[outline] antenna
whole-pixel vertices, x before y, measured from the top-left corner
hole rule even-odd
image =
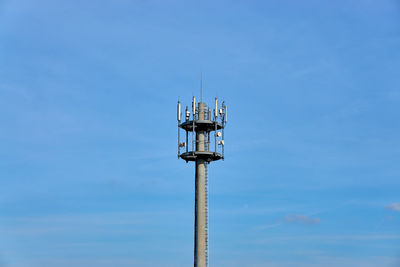
[[[202,103],[202,85],[203,81],[202,76],[202,70],[200,74],[201,74],[200,77],[201,75],[200,80],[200,100]]]
[[[218,116],[218,100],[216,96],[215,99],[215,103],[214,116],[215,120]]]
[[[177,108],[177,119],[180,124],[181,118],[181,108],[180,101],[178,101]]]

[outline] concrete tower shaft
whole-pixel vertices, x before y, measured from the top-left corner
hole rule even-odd
[[[207,261],[206,256],[206,219],[205,186],[205,167],[206,161],[203,159],[196,159],[195,180],[195,230],[194,253],[195,257],[194,262],[194,267],[206,267]],[[201,152],[205,152],[205,131],[197,131],[196,134],[196,151]],[[198,105],[198,120],[205,120],[205,104],[201,102]]]

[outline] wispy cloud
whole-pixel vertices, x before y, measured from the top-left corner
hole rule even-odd
[[[307,225],[311,225],[320,223],[321,219],[316,217],[310,217],[305,215],[297,214],[289,214],[282,218],[281,218],[274,223],[260,226],[261,227],[257,228],[263,230],[280,226],[284,224],[295,224],[295,223]]]
[[[369,233],[364,234],[359,234],[337,235],[309,235],[305,236],[303,235],[281,236],[268,237],[268,239],[262,239],[251,241],[257,244],[277,243],[281,242],[286,243],[291,240],[309,241],[322,242],[334,242],[363,241],[372,240],[370,241],[383,240],[400,240],[400,234],[389,234]]]
[[[317,224],[321,222],[320,218],[312,218],[305,215],[296,214],[294,215],[288,215],[285,217],[285,221],[289,223],[299,223],[308,225]]]
[[[390,266],[399,266],[399,259],[395,257],[386,257],[370,256],[362,258],[356,257],[355,256],[341,257],[336,256],[334,257],[327,255],[322,255],[314,257],[312,262],[299,259],[295,260],[288,258],[284,258],[277,260],[272,259],[270,260],[260,260],[255,258],[251,259],[216,259],[216,266],[225,266],[236,267],[243,266],[262,267],[266,266],[273,267],[317,267],[321,266],[332,267],[336,266],[347,267],[360,266],[367,267]]]
[[[91,233],[99,233],[107,229],[107,233],[129,233],[131,234],[142,233],[146,231],[151,231],[152,227],[158,227],[160,218],[168,215],[180,213],[180,211],[168,210],[162,210],[158,211],[130,212],[109,212],[85,214],[65,214],[28,217],[0,217],[0,235],[5,236],[26,238],[36,236],[52,235],[53,236],[61,236],[66,234],[82,232]]]
[[[398,211],[400,212],[400,203],[393,203],[393,204],[386,206],[386,208],[391,210]]]
[[[222,215],[262,215],[283,212],[287,211],[287,210],[292,207],[285,206],[264,208],[250,207],[247,205],[238,208],[230,209],[216,209],[215,212]]]
[[[282,222],[273,224],[265,225],[264,225],[258,229],[262,229],[262,230],[276,227],[282,225]]]

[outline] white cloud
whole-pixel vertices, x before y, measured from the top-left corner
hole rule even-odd
[[[272,228],[282,225],[282,223],[277,223],[273,224],[265,225],[261,227],[259,228],[263,230],[265,229]]]
[[[398,211],[400,212],[400,203],[394,203],[388,206],[386,206],[386,208],[391,210]]]
[[[222,266],[239,267],[243,266],[262,267],[266,266],[273,267],[317,267],[321,266],[328,267],[334,267],[338,266],[345,267],[361,266],[366,267],[397,266],[399,266],[399,259],[395,257],[385,257],[371,256],[360,258],[355,256],[351,257],[335,257],[323,255],[313,257],[313,261],[311,262],[297,259],[297,260],[286,259],[272,260],[246,259],[217,259],[215,262],[217,266]]]
[[[274,223],[260,226],[259,229],[263,230],[280,226],[286,223],[293,224],[298,223],[307,225],[311,225],[320,223],[321,219],[316,217],[312,218],[308,216],[299,214],[289,214],[282,218],[281,218]]]
[[[285,221],[289,223],[299,223],[311,225],[312,224],[317,224],[321,222],[320,218],[311,218],[307,216],[298,214],[294,214],[296,215],[288,215],[285,217]]]

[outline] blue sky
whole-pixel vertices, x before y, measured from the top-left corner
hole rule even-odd
[[[192,94],[199,95],[199,76],[202,69],[204,80],[204,99],[210,102],[216,96],[226,101],[229,109],[229,120],[226,130],[226,161],[210,164],[210,266],[226,267],[247,266],[399,266],[400,262],[400,74],[400,2],[392,0],[284,1],[62,1],[2,0],[0,8],[0,266],[14,267],[27,266],[191,266],[193,261],[194,166],[176,158],[176,100],[190,105]]]

